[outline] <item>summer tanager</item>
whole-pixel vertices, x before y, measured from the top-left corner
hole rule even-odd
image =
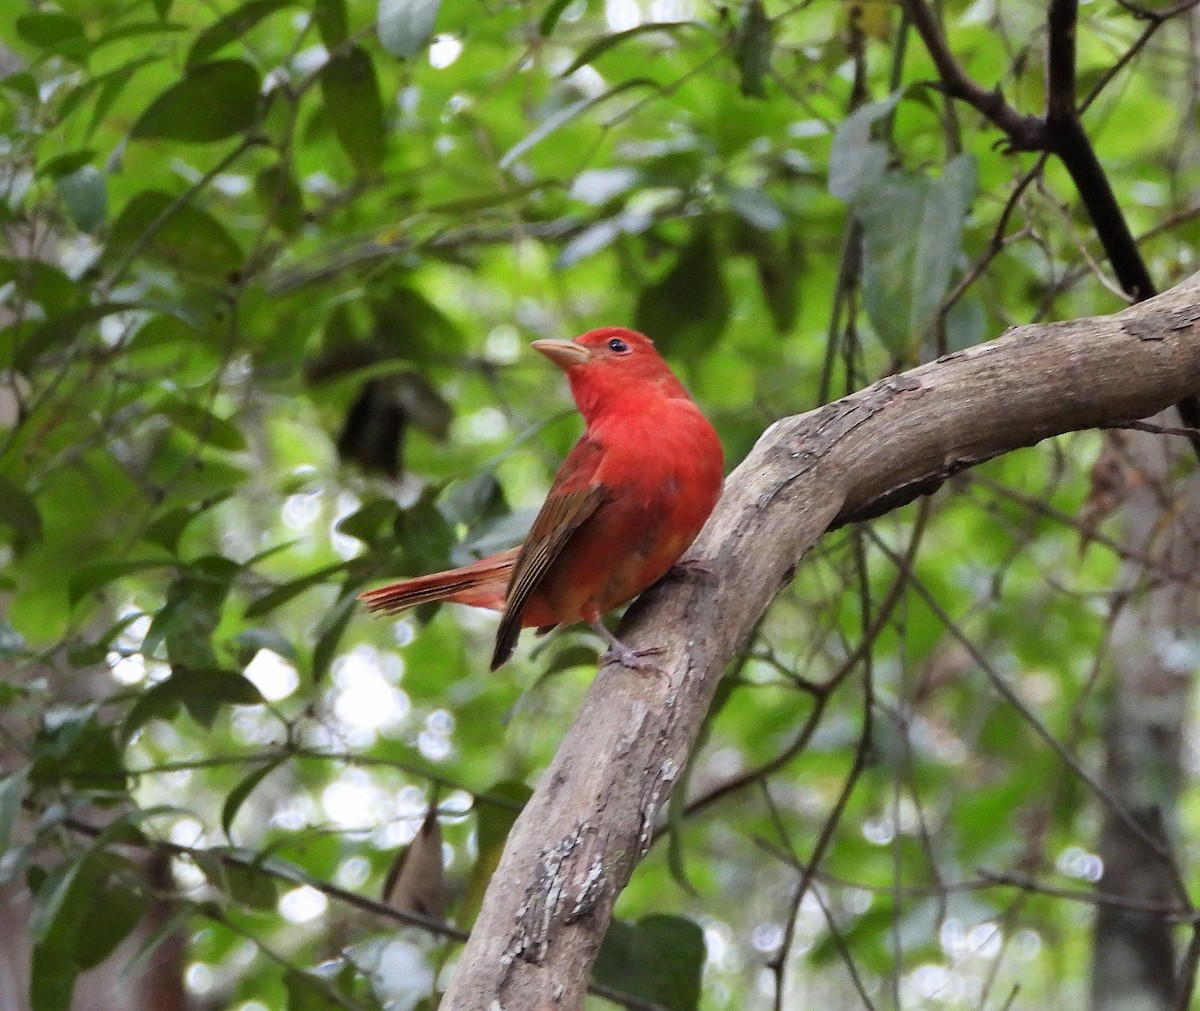
[[[360,595],[370,610],[391,614],[428,601],[449,601],[503,611],[490,668],[494,670],[510,657],[522,627],[536,627],[540,633],[579,621],[587,622],[609,644],[609,656],[632,668],[653,666],[607,631],[600,616],[635,597],[665,574],[690,546],[716,504],[722,487],[723,455],[717,434],[645,335],[623,328],[603,328],[586,333],[575,340],[537,340],[531,345],[565,371],[576,404],[585,421],[585,431],[560,468],[524,544],[455,569],[393,583]]]

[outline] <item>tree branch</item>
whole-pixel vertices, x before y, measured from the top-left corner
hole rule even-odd
[[[718,573],[715,581],[665,580],[634,604],[622,625],[621,638],[634,648],[661,647],[662,676],[649,676],[609,663],[600,670],[562,744],[513,829],[442,1008],[448,1011],[502,1006],[507,1010],[582,1007],[587,977],[611,917],[614,901],[651,841],[656,818],[686,762],[723,671],[779,590],[790,581],[801,559],[824,533],[851,520],[877,514],[938,487],[945,478],[976,463],[1065,432],[1148,416],[1200,389],[1200,278],[1199,274],[1166,294],[1105,317],[1017,328],[1001,338],[878,382],[849,397],[773,424],[727,481],[723,499],[690,553]]]

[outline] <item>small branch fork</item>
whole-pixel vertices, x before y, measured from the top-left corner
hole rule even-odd
[[[1076,99],[1076,40],[1078,0],[1051,0],[1047,13],[1046,104],[1042,116],[1024,115],[1007,102],[998,87],[990,91],[971,78],[953,56],[927,0],[902,0],[905,12],[922,39],[938,71],[943,92],[974,107],[1006,135],[1003,145],[1008,152],[1025,151],[1057,156],[1069,173],[1120,285],[1132,302],[1141,301],[1158,293],[1100,161],[1082,123],[1081,114],[1119,70],[1140,51],[1164,23],[1198,5],[1200,0],[1182,0],[1157,12],[1126,0],[1121,5],[1147,26],[1118,63],[1080,105]],[[1192,394],[1175,405],[1186,428],[1200,428],[1200,399]],[[1192,445],[1200,458],[1200,437],[1191,436]]]

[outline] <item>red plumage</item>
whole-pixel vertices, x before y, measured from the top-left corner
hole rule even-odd
[[[722,486],[723,456],[718,436],[646,336],[623,328],[605,328],[588,332],[574,341],[540,340],[532,346],[564,369],[586,430],[563,463],[523,545],[452,570],[394,583],[360,595],[370,610],[391,614],[436,599],[503,611],[491,669],[509,659],[521,627],[547,628],[585,620],[604,636],[616,656],[628,666],[641,667],[637,654],[612,637],[599,617],[633,598],[664,575],[692,543],[717,502]]]

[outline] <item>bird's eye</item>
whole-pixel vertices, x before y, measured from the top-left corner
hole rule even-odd
[[[613,337],[608,342],[608,346],[611,351],[618,353],[625,353],[629,351],[629,348],[626,342],[619,338]]]

